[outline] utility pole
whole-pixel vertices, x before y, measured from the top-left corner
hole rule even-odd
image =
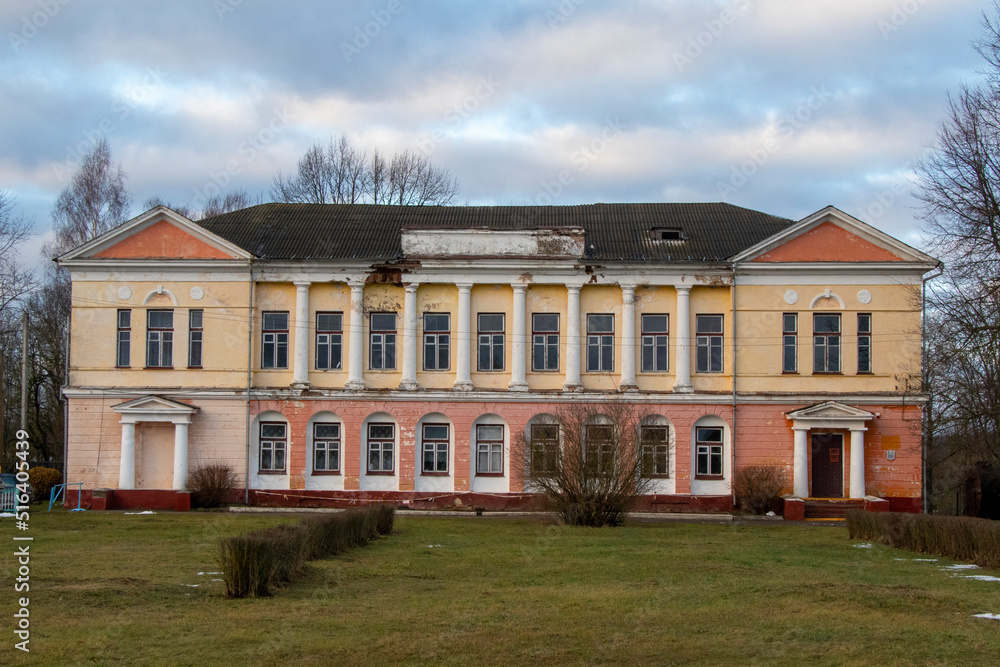
[[[22,314],[22,357],[21,380],[21,429],[27,432],[27,395],[28,373],[28,314],[25,310]]]

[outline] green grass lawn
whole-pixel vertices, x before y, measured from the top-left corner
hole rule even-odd
[[[514,518],[397,518],[395,535],[336,558],[310,562],[305,578],[266,599],[226,600],[221,581],[215,559],[218,538],[296,519],[292,517],[201,513],[136,515],[39,511],[31,515],[31,656],[13,650],[13,634],[3,631],[0,664],[387,664],[708,664],[869,665],[914,664],[996,665],[1000,660],[1000,621],[972,617],[978,612],[1000,613],[1000,583],[957,577],[941,568],[950,561],[920,562],[921,555],[879,547],[859,548],[848,539],[845,527],[773,523],[745,525],[646,523],[615,529],[570,528]],[[14,613],[13,520],[0,518],[0,534],[7,543],[0,564],[4,629]]]

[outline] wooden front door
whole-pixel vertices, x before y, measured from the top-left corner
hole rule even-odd
[[[812,489],[811,496],[821,498],[839,498],[844,496],[843,489],[843,438],[842,434],[825,433],[811,434],[812,464]]]

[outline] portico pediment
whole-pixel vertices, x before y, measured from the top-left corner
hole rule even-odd
[[[864,422],[875,418],[874,413],[833,401],[823,402],[787,413],[786,417],[794,421],[797,425],[801,422],[804,426],[824,425],[828,423],[839,424],[846,428],[852,423]]]
[[[112,410],[121,414],[123,422],[157,421],[161,422],[190,423],[191,416],[200,409],[199,408],[158,396],[150,395],[127,401],[112,407]]]

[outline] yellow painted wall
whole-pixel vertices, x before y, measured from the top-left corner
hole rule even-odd
[[[295,319],[296,287],[290,283],[257,283],[255,294],[253,350],[253,387],[286,387],[291,384],[293,376],[293,365],[295,342]],[[262,314],[269,311],[287,312],[289,316],[288,355],[288,367],[284,369],[261,369],[262,353]]]
[[[731,294],[729,286],[701,286],[692,289],[690,295],[690,322],[691,382],[695,392],[731,392],[732,352],[732,337]],[[696,323],[698,314],[707,315],[723,315],[724,339],[723,346],[724,356],[722,373],[697,373],[697,354]]]
[[[457,308],[458,290],[454,285],[430,284],[418,287],[417,296],[417,381],[422,387],[437,389],[452,389],[456,377],[457,351]],[[450,313],[450,331],[449,346],[450,361],[448,370],[424,371],[423,328],[423,313]]]
[[[402,378],[403,322],[403,312],[404,290],[401,285],[379,284],[370,284],[365,286],[363,301],[364,318],[363,339],[364,351],[363,355],[365,384],[370,388],[380,389],[397,388]],[[369,333],[370,317],[371,313],[396,313],[396,366],[394,370],[370,370],[370,350]]]
[[[473,339],[470,357],[471,379],[474,387],[478,389],[487,389],[506,390],[511,379],[511,352],[512,344],[511,333],[513,329],[512,311],[513,289],[508,283],[498,285],[474,285],[471,291],[471,307],[472,317],[471,330]],[[504,313],[505,340],[504,351],[504,370],[484,372],[478,371],[478,313]]]
[[[615,391],[620,381],[622,350],[622,322],[621,318],[622,294],[620,287],[616,285],[588,285],[581,290],[580,301],[581,322],[580,327],[581,340],[580,344],[581,352],[581,381],[585,390]],[[615,319],[614,329],[615,345],[613,370],[609,372],[588,372],[587,367],[587,314],[613,314]]]
[[[672,287],[641,287],[636,288],[635,297],[636,321],[635,329],[636,335],[636,383],[641,391],[671,391],[675,382],[677,329],[676,328],[676,290]],[[641,372],[641,313],[668,315],[668,370],[664,372]]]
[[[565,287],[557,285],[533,285],[526,291],[526,328],[527,332],[526,347],[526,377],[530,390],[561,390],[565,381],[565,376],[567,357],[567,291]],[[531,330],[532,326],[532,313],[555,313],[559,315],[559,367],[557,371],[548,371],[532,372]]]
[[[309,294],[309,303],[310,315],[308,337],[309,341],[308,364],[308,374],[310,385],[319,388],[342,388],[347,380],[348,374],[347,370],[349,353],[348,345],[350,336],[350,287],[345,283],[312,283]],[[316,317],[318,312],[342,312],[342,363],[340,369],[316,370]],[[290,364],[292,364],[292,355],[290,355]]]

